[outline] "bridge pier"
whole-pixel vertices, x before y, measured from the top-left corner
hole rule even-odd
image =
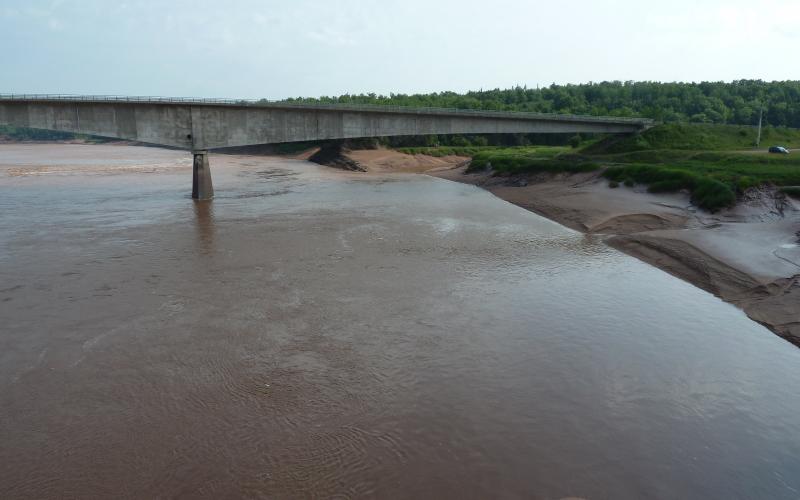
[[[207,151],[193,151],[194,158],[193,165],[193,177],[192,198],[199,200],[208,200],[214,197],[213,187]]]

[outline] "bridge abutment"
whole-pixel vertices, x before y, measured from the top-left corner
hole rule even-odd
[[[193,151],[194,160],[193,163],[193,177],[192,198],[199,200],[208,200],[213,198],[214,194],[208,155],[208,151]]]

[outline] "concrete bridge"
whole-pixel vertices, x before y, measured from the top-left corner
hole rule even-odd
[[[214,197],[207,151],[214,148],[305,141],[392,136],[521,133],[589,133],[622,134],[634,133],[652,126],[652,120],[625,118],[425,108],[356,105],[307,105],[258,101],[106,96],[14,95],[0,95],[0,124],[116,138],[185,149],[194,153],[193,182],[193,199],[207,199]]]

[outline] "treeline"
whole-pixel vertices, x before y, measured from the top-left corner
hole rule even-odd
[[[642,82],[607,82],[572,85],[553,85],[542,88],[517,87],[506,89],[472,91],[461,94],[453,92],[422,94],[391,94],[387,96],[373,94],[347,95],[336,97],[304,98],[287,99],[291,102],[308,103],[368,104],[489,110],[518,111],[551,113],[649,117],[664,122],[681,122],[756,125],[763,105],[765,123],[776,126],[800,128],[800,81],[767,82],[759,80],[739,80],[730,82],[674,83]]]

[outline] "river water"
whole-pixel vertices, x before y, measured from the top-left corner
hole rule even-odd
[[[599,238],[579,234],[469,186],[423,176],[348,174],[300,161],[238,156],[211,156],[217,198],[211,202],[191,201],[191,161],[186,153],[128,146],[2,145],[0,157],[0,498],[236,498],[378,497],[383,498],[800,498],[800,351],[717,298],[604,245]]]

